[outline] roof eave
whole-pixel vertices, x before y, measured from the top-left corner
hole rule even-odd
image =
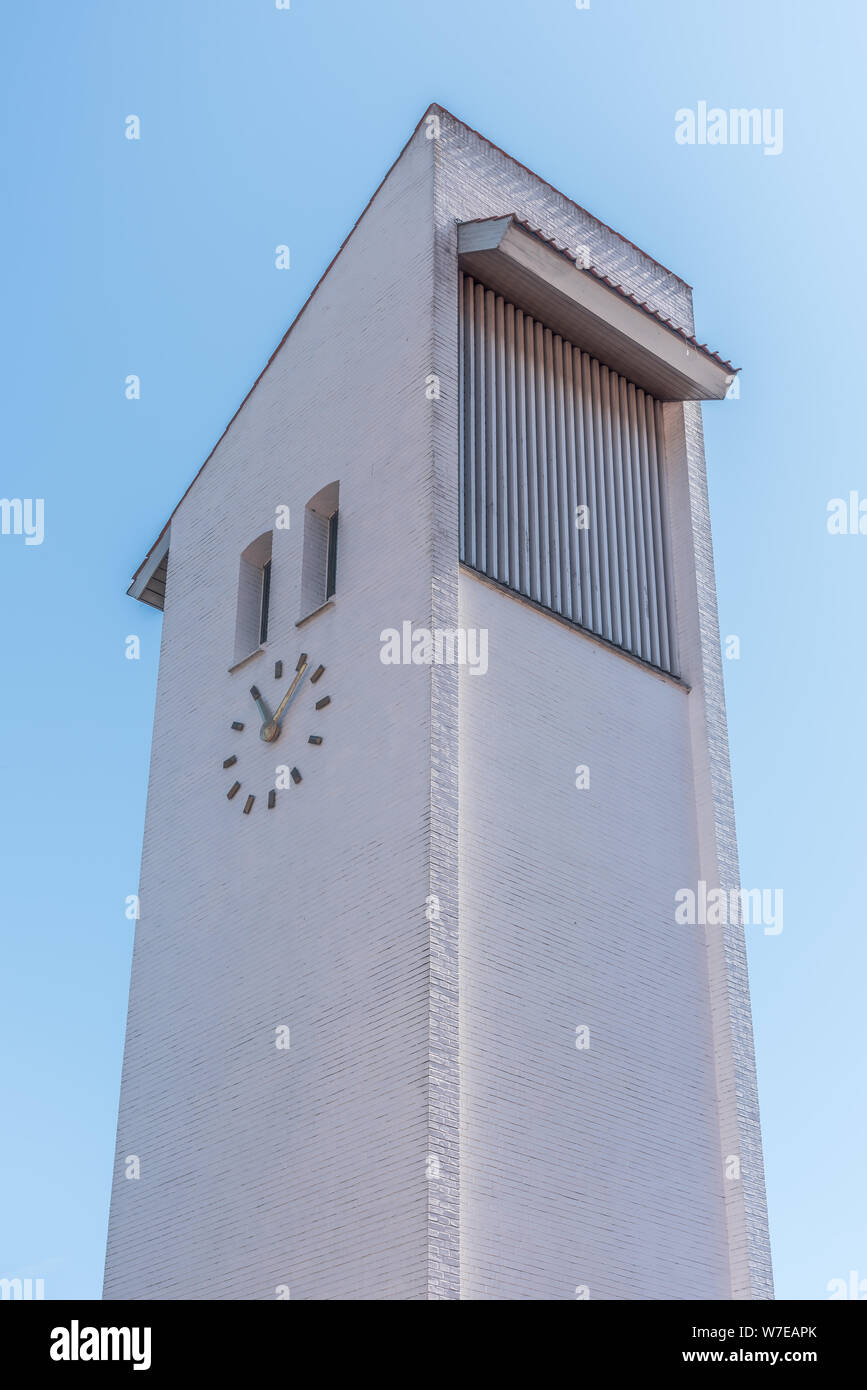
[[[592,267],[578,264],[576,258],[510,213],[500,217],[458,224],[458,255],[462,268],[486,285],[661,401],[718,400],[725,396],[737,371],[734,367]]]
[[[128,595],[150,606],[163,610],[164,605],[169,547],[170,543],[171,527],[167,525],[136,572],[127,591]]]

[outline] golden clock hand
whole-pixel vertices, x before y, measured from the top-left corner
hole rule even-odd
[[[284,713],[294,696],[308,668],[309,663],[306,660],[298,669],[296,675],[283,699],[278,706],[273,716],[274,722],[279,724]]]

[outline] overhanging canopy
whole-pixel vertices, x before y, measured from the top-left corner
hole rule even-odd
[[[733,380],[736,369],[668,323],[652,310],[641,306],[624,290],[605,282],[594,270],[581,268],[576,259],[518,221],[514,215],[458,224],[458,252],[461,268],[574,344],[617,371],[661,401],[722,400]]]

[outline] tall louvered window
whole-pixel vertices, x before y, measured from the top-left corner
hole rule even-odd
[[[661,406],[652,396],[461,271],[459,317],[461,388],[460,460],[461,558],[466,564],[663,670],[678,673],[664,491]]]

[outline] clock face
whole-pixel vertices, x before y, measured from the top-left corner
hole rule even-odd
[[[231,801],[242,791],[246,793],[243,803],[243,815],[250,815],[257,800],[264,801],[268,810],[274,810],[282,780],[297,786],[303,782],[302,772],[297,765],[289,766],[289,755],[305,743],[311,750],[323,744],[322,721],[324,712],[331,702],[318,683],[326,672],[323,665],[315,665],[306,652],[302,652],[292,675],[284,676],[284,662],[275,662],[273,690],[264,695],[256,684],[249,688],[249,698],[254,708],[252,717],[231,721],[230,733],[237,746],[225,758],[222,765],[225,770],[232,769],[236,778],[225,794]],[[245,752],[246,748],[248,765],[254,761],[250,756],[250,737],[253,732],[264,744],[275,745],[282,741],[281,751],[286,773],[277,772],[272,786],[250,786],[243,783]]]

